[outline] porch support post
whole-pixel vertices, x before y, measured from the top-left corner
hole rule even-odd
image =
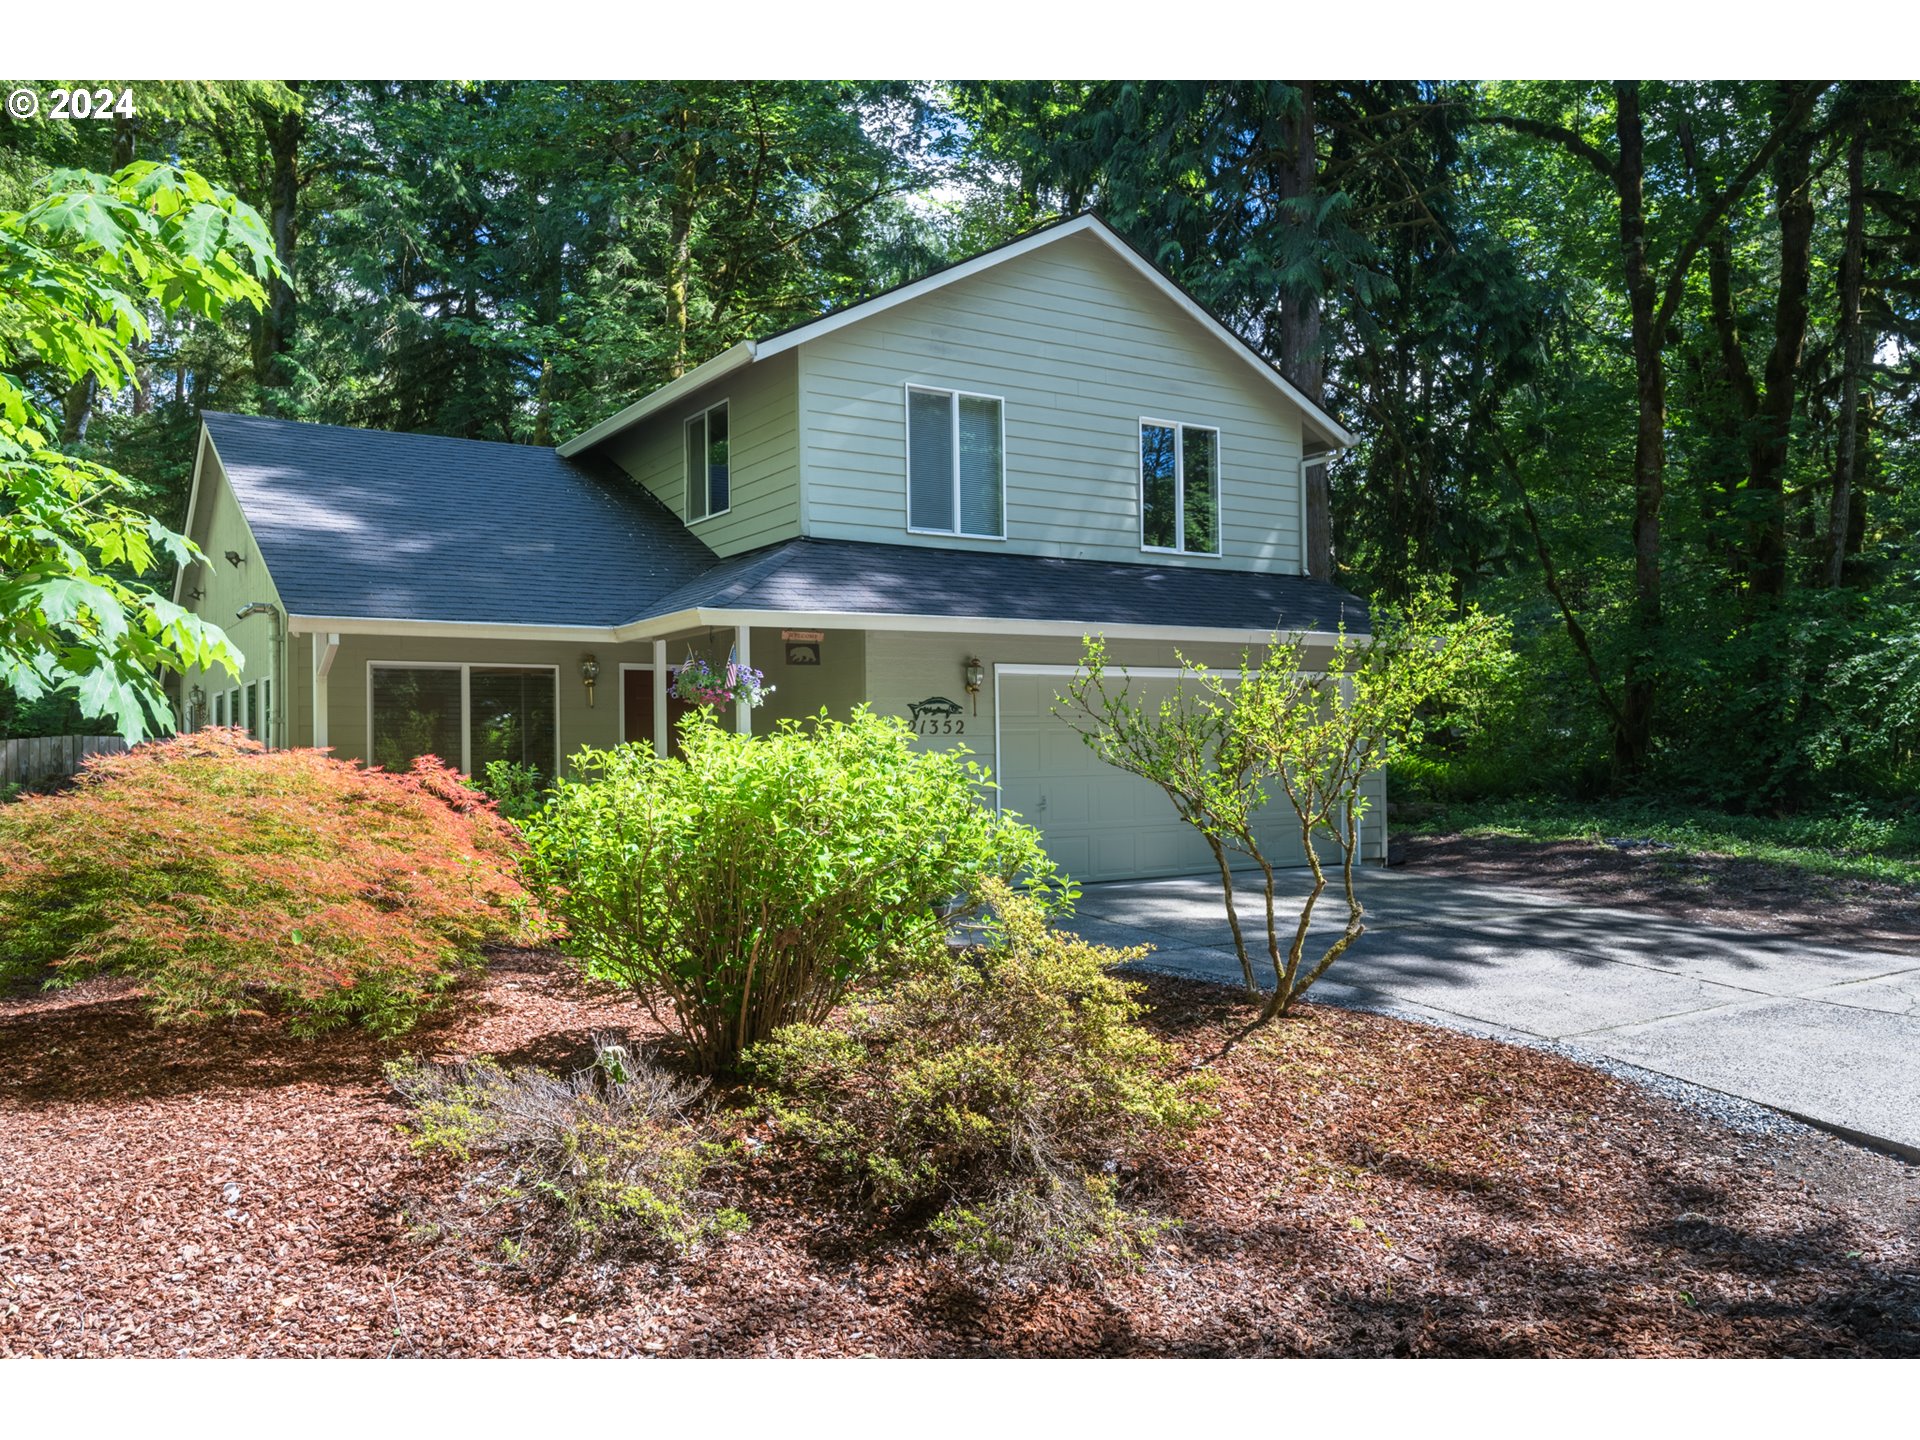
[[[734,647],[739,665],[745,667],[751,666],[750,641],[750,626],[740,625],[735,627],[736,635]],[[736,701],[736,732],[742,734],[751,734],[751,707],[744,701]]]
[[[654,744],[657,756],[665,758],[669,752],[667,655],[666,640],[655,640],[652,644],[652,695]]]
[[[316,633],[311,636],[314,649],[313,707],[313,728],[312,745],[316,748],[325,748],[329,745],[328,722],[329,689],[328,678],[339,648],[341,636],[337,633]]]

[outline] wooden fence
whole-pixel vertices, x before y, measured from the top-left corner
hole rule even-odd
[[[0,785],[42,785],[77,773],[87,755],[123,753],[130,747],[119,736],[49,736],[0,740]]]

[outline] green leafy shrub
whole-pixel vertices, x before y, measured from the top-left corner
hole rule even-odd
[[[576,1264],[623,1253],[675,1255],[746,1224],[740,1212],[718,1207],[703,1186],[726,1149],[702,1135],[696,1110],[705,1086],[683,1082],[620,1046],[597,1040],[594,1064],[566,1078],[534,1067],[506,1069],[485,1058],[453,1065],[429,1065],[410,1059],[388,1065],[389,1080],[414,1109],[411,1125],[416,1148],[450,1154],[467,1172],[471,1191],[486,1212],[505,1212],[512,1224],[500,1247],[510,1262],[542,1275],[556,1275]]]
[[[715,1070],[786,1024],[821,1021],[854,983],[943,951],[949,921],[974,907],[983,881],[1022,875],[1043,891],[1064,894],[1034,830],[981,804],[982,771],[954,752],[919,750],[905,725],[860,711],[849,721],[785,722],[769,737],[742,737],[695,716],[683,723],[681,756],[665,760],[643,746],[587,753],[574,762],[593,782],[559,781],[552,803],[527,826],[532,884],[566,921],[566,946],[591,972],[671,1003],[670,1017],[702,1067]]]
[[[547,777],[538,767],[496,759],[487,764],[480,789],[491,799],[499,813],[517,824],[523,824],[545,807],[548,799]]]
[[[1050,929],[1041,907],[995,883],[986,887],[999,918],[987,947],[902,979],[834,1024],[791,1025],[747,1053],[747,1063],[764,1089],[764,1105],[783,1131],[854,1187],[864,1201],[919,1223],[966,1264],[1013,1274],[1047,1274],[1101,1258],[1132,1258],[1154,1242],[1166,1223],[1122,1204],[1123,1174],[1206,1117],[1209,1075],[1168,1078],[1178,1055],[1135,1023],[1143,1010],[1134,985],[1108,974],[1109,966],[1144,955],[1145,948],[1117,952]]]
[[[56,987],[103,973],[132,977],[144,987],[152,1014],[163,1023],[257,1014],[270,1004],[290,1013],[296,1031],[310,1034],[352,1021],[381,1035],[404,1031],[435,1003],[485,944],[537,933],[538,911],[517,877],[515,832],[457,774],[429,760],[400,775],[369,771],[314,750],[267,751],[235,730],[212,730],[89,761],[73,786],[55,795],[29,796],[0,810],[0,981],[44,973]]]

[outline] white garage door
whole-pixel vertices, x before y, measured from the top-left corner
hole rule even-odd
[[[1043,832],[1049,854],[1073,879],[1089,881],[1214,872],[1214,861],[1204,839],[1177,817],[1171,801],[1158,786],[1102,763],[1067,722],[1052,713],[1055,694],[1066,689],[1070,674],[1003,674],[998,675],[999,753],[996,772],[1002,808],[1016,812]],[[1269,808],[1261,830],[1267,855],[1277,865],[1305,864],[1298,842],[1289,836],[1291,813]],[[1152,707],[1174,691],[1174,679],[1128,676],[1130,693]]]

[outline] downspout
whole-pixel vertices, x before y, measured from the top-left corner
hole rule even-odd
[[[265,743],[269,749],[277,748],[275,744],[276,734],[284,741],[285,698],[284,693],[285,674],[284,653],[287,637],[284,617],[277,605],[267,602],[252,602],[236,613],[236,620],[243,620],[253,615],[264,613],[272,617],[269,656],[269,678],[272,695],[265,728]]]

